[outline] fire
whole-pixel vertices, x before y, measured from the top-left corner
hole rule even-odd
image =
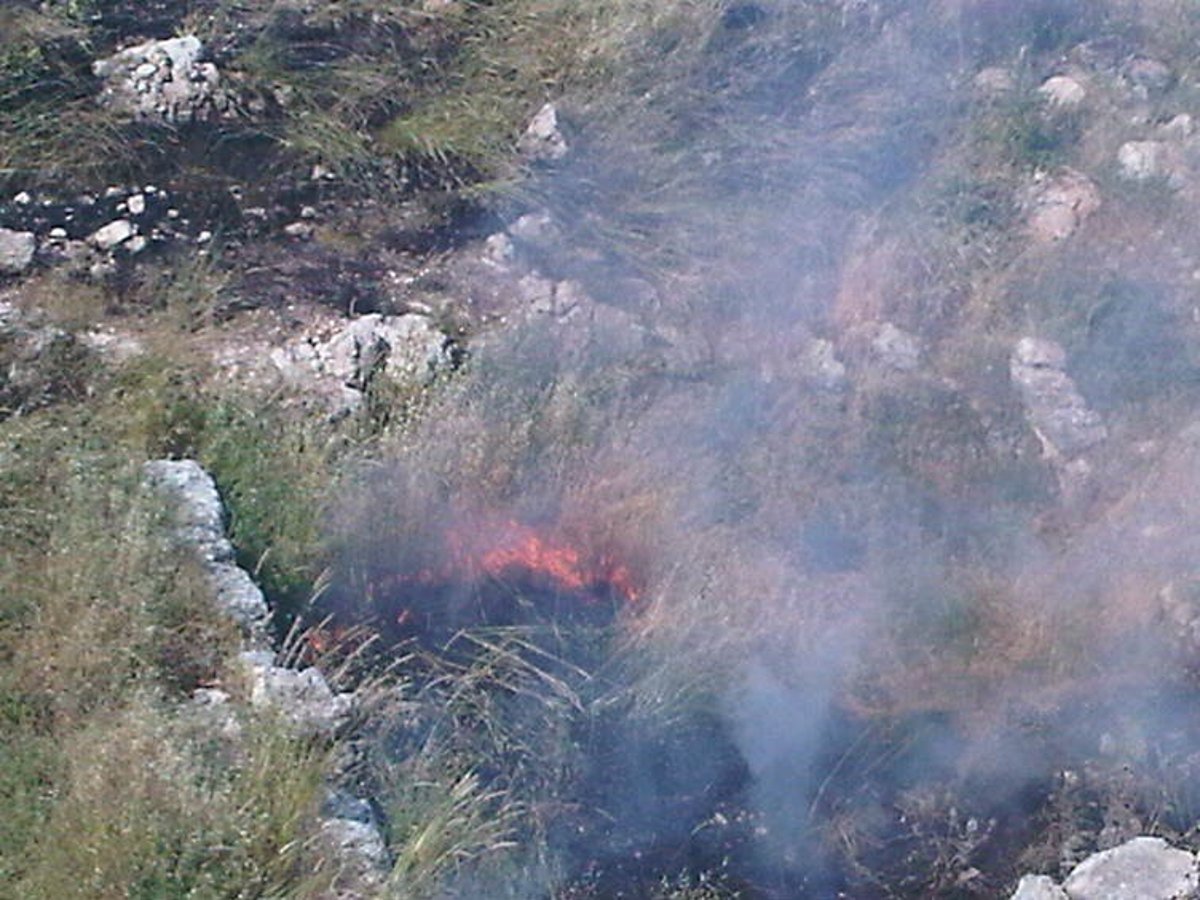
[[[634,605],[641,595],[635,571],[608,552],[588,552],[586,543],[572,541],[550,529],[533,527],[510,518],[473,513],[445,530],[436,549],[436,562],[426,557],[427,565],[414,565],[406,571],[376,576],[365,585],[366,600],[386,608],[387,627],[403,634],[460,625],[464,616],[493,624],[523,621],[529,610],[541,610],[541,614],[591,617],[608,622],[621,604]],[[559,612],[552,595],[564,596],[578,607],[572,612]],[[472,601],[464,603],[463,587],[479,588]],[[508,587],[532,587],[532,597]]]
[[[632,575],[627,567],[617,563],[607,556],[587,559],[578,549],[564,541],[540,534],[531,527],[510,519],[468,533],[463,530],[451,530],[447,537],[455,571],[471,573],[475,578],[486,577],[501,579],[515,572],[541,576],[563,591],[583,592],[601,585],[609,586],[628,602],[638,598]]]

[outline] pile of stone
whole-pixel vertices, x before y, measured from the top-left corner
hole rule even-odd
[[[123,50],[108,59],[96,61],[93,72],[104,81],[102,101],[108,107],[141,120],[176,125],[219,118],[229,113],[232,103],[221,88],[217,66],[204,59],[205,49],[197,36],[188,35],[165,40],[149,41]]]

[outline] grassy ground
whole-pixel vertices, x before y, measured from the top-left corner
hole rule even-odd
[[[372,693],[361,778],[386,810],[394,866],[386,893],[408,898],[503,881],[517,895],[562,878],[553,838],[589,761],[582,736],[609,730],[653,745],[729,695],[729,674],[764,645],[788,662],[878,638],[873,658],[845,675],[847,703],[867,718],[970,712],[988,686],[1018,672],[1077,677],[1087,649],[1019,613],[992,564],[1054,490],[1033,446],[988,443],[1021,427],[1011,399],[970,394],[982,359],[1002,371],[1012,337],[1031,324],[1061,323],[1065,343],[1102,358],[1095,316],[1081,323],[1075,283],[1039,262],[1020,292],[1001,288],[1024,263],[1014,191],[1038,170],[1087,165],[1097,139],[1078,117],[1047,115],[1035,95],[1039,66],[1078,35],[1077,3],[1028,3],[1023,42],[985,16],[945,42],[969,62],[1012,62],[1019,85],[1008,98],[975,107],[925,161],[873,140],[907,113],[868,93],[847,127],[810,134],[811,86],[857,98],[856,77],[887,70],[908,48],[883,42],[877,59],[853,55],[878,25],[841,2],[729,4],[700,0],[454,2],[434,12],[419,4],[319,3],[305,13],[233,1],[199,5],[180,25],[202,32],[249,115],[196,135],[144,128],[97,111],[87,62],[104,40],[103,3],[20,5],[0,10],[0,186],[96,185],[178,165],[172,155],[189,144],[271,147],[266,169],[283,182],[318,162],[339,174],[348,197],[394,199],[417,189],[510,211],[545,203],[570,230],[563,242],[596,257],[595,282],[630,273],[679,290],[668,318],[764,311],[771,326],[797,318],[793,259],[772,268],[784,246],[827,271],[839,222],[796,207],[859,211],[909,177],[918,187],[875,217],[919,252],[922,266],[883,278],[884,314],[947,339],[933,361],[938,378],[864,378],[852,403],[814,399],[759,371],[674,377],[646,356],[591,345],[583,355],[557,357],[553,334],[531,328],[422,397],[379,391],[364,418],[334,425],[223,387],[187,345],[211,332],[219,271],[203,268],[166,281],[143,306],[62,281],[41,304],[69,328],[86,327],[115,307],[161,337],[147,357],[110,370],[70,353],[50,375],[52,403],[0,421],[0,895],[27,897],[318,896],[332,876],[313,835],[331,748],[291,737],[275,723],[244,716],[239,735],[218,738],[184,710],[194,688],[237,681],[226,665],[237,638],[209,609],[197,567],[161,543],[162,523],[139,489],[139,463],[158,456],[196,456],[212,470],[228,504],[240,561],[258,577],[287,625],[337,565],[342,591],[356,587],[354,568],[418,543],[433,521],[466,509],[555,522],[580,543],[618,552],[639,570],[641,605],[585,666],[547,654],[545,633],[474,634],[470,652],[405,656]],[[576,158],[532,177],[514,147],[529,116],[549,98],[559,103]],[[858,534],[868,535],[889,585],[833,570],[808,581],[790,562],[804,543],[853,555]],[[1082,292],[1123,332],[1127,310],[1166,302],[1117,279]],[[1180,373],[1164,364],[1109,389],[1114,414],[1141,403]],[[703,872],[662,873],[660,896],[706,898],[728,894]],[[1166,55],[1183,53],[1173,30],[1155,26],[1145,39]],[[924,126],[962,112],[934,97]],[[985,526],[953,512],[972,503],[991,511]],[[1172,328],[1170,316],[1148,322],[1147,347]],[[1187,5],[1165,4],[1181,27],[1197,27]],[[217,153],[196,165],[234,180]],[[836,534],[823,543],[798,526],[803,519]],[[831,234],[793,235],[802,219]],[[365,589],[355,611],[378,613]]]
[[[222,683],[238,637],[213,608],[197,564],[164,542],[164,524],[140,486],[139,463],[180,440],[183,400],[171,390],[170,364],[145,364],[138,370],[93,379],[87,400],[73,400],[3,423],[0,488],[6,513],[0,544],[4,561],[0,642],[5,663],[0,692],[4,714],[0,740],[6,772],[0,796],[6,832],[0,846],[0,893],[27,897],[222,896],[300,896],[315,884],[305,848],[314,826],[326,751],[290,737],[270,722],[246,720],[242,737],[227,741],[181,709],[193,688]],[[225,471],[236,482],[235,466],[226,462]]]

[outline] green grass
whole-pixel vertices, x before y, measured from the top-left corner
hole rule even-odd
[[[120,120],[96,105],[89,69],[92,51],[80,4],[46,4],[42,12],[20,7],[0,12],[0,187],[20,189],[69,180],[77,186],[97,183],[110,176],[127,176],[139,170],[150,147],[126,129]]]
[[[162,453],[212,446],[233,486],[241,486],[245,516],[258,530],[243,525],[243,533],[260,548],[281,544],[307,527],[284,514],[306,500],[295,468],[275,467],[279,488],[267,498],[247,493],[242,477],[270,484],[269,463],[247,473],[229,447],[249,441],[249,412],[239,421],[193,392],[191,377],[169,362],[146,360],[113,374],[92,365],[87,392],[0,423],[0,500],[6,511],[0,530],[0,759],[4,763],[0,789],[0,894],[25,897],[302,896],[322,879],[313,875],[321,856],[311,841],[326,761],[325,750],[289,736],[269,722],[245,717],[240,736],[223,741],[206,725],[195,724],[181,706],[197,686],[222,682],[228,660],[240,644],[235,628],[214,610],[206,581],[193,558],[168,546],[166,521],[142,489],[139,462]],[[291,544],[272,571],[295,577],[301,550]],[[265,434],[253,447],[269,453]]]

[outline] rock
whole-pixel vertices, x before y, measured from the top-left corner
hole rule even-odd
[[[343,818],[332,818],[323,821],[321,827],[322,836],[332,843],[333,847],[343,858],[356,857],[368,866],[381,872],[385,871],[388,865],[388,855],[384,841],[379,829],[376,825]]]
[[[329,848],[354,869],[353,875],[361,888],[377,882],[389,869],[390,860],[377,815],[368,800],[354,797],[340,790],[330,790],[322,807],[321,835]]]
[[[134,194],[129,197],[127,201],[127,209],[130,215],[139,216],[145,213],[147,206],[145,194]]]
[[[1051,177],[1037,179],[1032,187],[1028,189],[1022,205],[1029,210],[1027,225],[1030,236],[1035,242],[1045,244],[1059,242],[1071,236],[1101,205],[1101,197],[1095,184],[1083,174],[1073,170],[1067,169]]]
[[[886,366],[893,369],[906,372],[915,370],[919,367],[921,354],[920,346],[916,337],[900,329],[892,323],[884,323],[879,328],[871,343],[872,349],[878,360]]]
[[[311,238],[315,231],[314,227],[310,222],[304,221],[295,221],[283,227],[284,233],[290,237],[302,239]]]
[[[1015,87],[1015,80],[1010,70],[1000,67],[987,67],[978,72],[972,82],[977,93],[985,97],[999,97],[1011,93]]]
[[[422,315],[388,316],[372,313],[348,321],[340,320],[338,329],[316,328],[269,353],[269,362],[285,381],[301,388],[308,394],[325,399],[335,415],[344,415],[358,407],[365,390],[374,378],[385,371],[390,378],[424,385],[453,364],[450,341]]]
[[[517,284],[517,293],[527,312],[536,315],[550,315],[556,312],[555,296],[556,290],[554,282],[536,273],[529,273],[521,278]]]
[[[1025,875],[1020,879],[1016,891],[1011,895],[1010,900],[1069,900],[1068,895],[1050,877],[1043,875]]]
[[[1192,136],[1195,130],[1193,117],[1186,113],[1179,113],[1160,127],[1160,132],[1167,140],[1184,140]]]
[[[137,231],[136,225],[125,219],[118,219],[103,226],[88,237],[89,242],[102,251],[111,251],[135,235]]]
[[[273,709],[302,734],[317,737],[332,737],[349,717],[353,704],[351,695],[335,693],[319,670],[314,667],[298,670],[276,665],[271,654],[262,652],[242,653],[243,662],[249,667],[251,681],[250,700],[252,706]]]
[[[1173,79],[1172,73],[1168,66],[1157,60],[1139,57],[1130,61],[1125,68],[1124,76],[1134,89],[1144,97],[1154,94],[1162,93],[1170,86]]]
[[[26,206],[33,202],[32,196],[26,191],[21,191],[12,198],[12,202],[17,205]]]
[[[846,387],[848,383],[846,366],[837,358],[834,346],[829,340],[817,338],[812,340],[801,357],[801,375],[820,389],[828,391],[839,391]]]
[[[213,63],[203,61],[204,47],[197,36],[188,35],[164,40],[153,40],[126,49],[93,65],[94,74],[104,81],[101,103],[142,121],[158,121],[173,125],[215,118],[227,113],[231,104],[220,88],[219,72]]]
[[[432,326],[426,317],[416,315],[394,316],[371,314],[354,320],[319,351],[325,369],[348,387],[364,388],[382,365],[391,376],[426,383],[446,362],[446,337]]]
[[[1062,347],[1053,341],[1028,337],[1018,342],[1010,360],[1010,375],[1021,396],[1029,423],[1041,442],[1047,457],[1063,463],[1106,439],[1107,431],[1099,415],[1090,409],[1071,378],[1064,370],[1066,355]]]
[[[0,275],[18,275],[27,271],[32,264],[36,247],[35,236],[30,232],[15,231],[0,227]]]
[[[1163,178],[1173,181],[1178,181],[1177,160],[1169,145],[1161,141],[1131,141],[1122,145],[1118,152],[1118,161],[1121,173],[1125,178],[1136,181],[1144,181]]]
[[[195,460],[158,460],[145,463],[143,470],[146,483],[168,501],[173,521],[173,533],[176,541],[197,553],[212,585],[217,605],[237,623],[252,644],[263,644],[269,610],[261,591],[246,572],[236,564],[234,548],[225,534],[225,510],[212,477]]]
[[[525,213],[508,226],[507,232],[514,240],[534,249],[542,249],[554,244],[560,237],[560,231],[549,212],[544,211]]]
[[[547,162],[559,160],[568,155],[569,147],[559,127],[557,109],[553,103],[546,103],[535,115],[518,142],[518,151],[529,162]]]
[[[496,266],[505,267],[515,259],[515,248],[511,239],[506,233],[496,233],[488,237],[484,243],[483,261]]]
[[[1197,859],[1192,853],[1170,847],[1163,839],[1152,837],[1138,837],[1116,848],[1092,855],[1077,866],[1066,879],[1063,886],[1070,900],[1181,900],[1195,896],[1200,887],[1200,871]]]
[[[1038,88],[1038,92],[1051,106],[1063,108],[1071,108],[1078,107],[1083,102],[1087,95],[1087,91],[1081,82],[1070,76],[1061,75],[1049,78]]]
[[[85,373],[92,363],[83,345],[71,335],[55,327],[41,324],[9,304],[0,303],[0,420],[12,415],[19,415],[49,405],[62,396],[78,395],[85,390]]]

